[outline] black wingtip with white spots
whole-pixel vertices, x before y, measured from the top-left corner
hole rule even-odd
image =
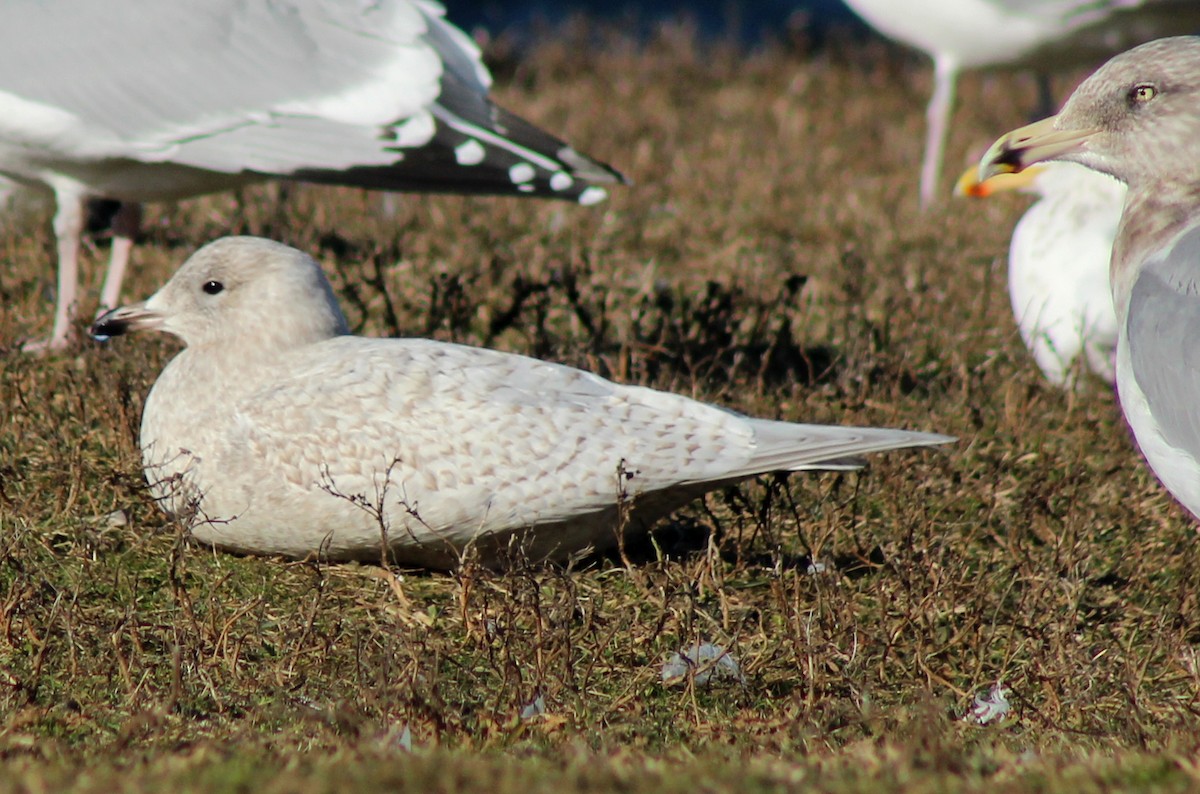
[[[378,157],[348,167],[328,168],[309,166],[281,176],[384,190],[528,196],[565,199],[589,206],[607,198],[606,185],[627,183],[619,172],[576,151],[563,141],[493,103],[488,92],[490,81],[473,41],[444,20],[441,6],[423,2],[413,3],[424,23],[420,39],[438,55],[441,69],[427,77],[437,80],[438,98],[417,113],[378,128]]]
[[[353,167],[335,171],[304,169],[288,175],[297,179],[393,191],[530,196],[571,200],[587,207],[607,199],[606,185],[629,183],[623,175],[611,167],[583,155],[559,139],[478,95],[458,96],[452,83],[444,83],[442,96],[432,110],[436,126],[432,139],[420,147],[407,148],[391,145],[398,160],[386,165]]]

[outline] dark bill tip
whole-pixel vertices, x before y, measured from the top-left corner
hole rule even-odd
[[[1025,163],[1022,155],[1024,150],[1018,148],[1014,148],[1004,147],[995,153],[991,161],[991,165],[996,174],[1017,173],[1021,171],[1025,168]]]
[[[132,330],[137,330],[134,322],[141,314],[132,314],[128,309],[118,308],[107,311],[95,320],[89,329],[89,333],[96,341],[105,342],[112,337],[124,335]]]
[[[982,182],[995,175],[1017,173],[1036,163],[1059,159],[1067,159],[1084,148],[1088,140],[1100,130],[1094,129],[1060,129],[1056,127],[1057,117],[1050,117],[1010,132],[998,139],[980,161],[978,180]]]

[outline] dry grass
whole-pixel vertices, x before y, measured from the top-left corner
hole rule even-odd
[[[44,209],[7,215],[0,235],[0,573],[0,789],[156,790],[473,790],[776,791],[803,784],[817,790],[1181,790],[1197,785],[1200,581],[1193,524],[1152,480],[1104,388],[1072,399],[1042,384],[1016,333],[1006,301],[1002,253],[1021,202],[950,203],[925,216],[916,212],[915,187],[928,68],[880,44],[834,43],[813,53],[777,48],[748,57],[697,45],[677,30],[646,47],[549,45],[506,72],[500,99],[630,174],[636,184],[596,210],[507,199],[410,198],[389,218],[379,196],[320,188],[258,189],[154,209],[126,294],[148,295],[197,244],[233,231],[268,235],[313,252],[325,262],[354,325],[365,334],[417,334],[526,352],[775,418],[929,428],[961,437],[948,451],[881,455],[864,475],[791,477],[716,494],[663,527],[655,542],[569,571],[521,567],[504,575],[468,568],[455,575],[404,574],[400,593],[382,569],[237,558],[185,545],[144,494],[135,442],[142,400],[174,345],[147,337],[38,360],[13,352],[15,342],[49,327],[52,246]],[[1034,87],[1019,75],[966,79],[950,163],[1021,121]],[[746,674],[744,685],[664,689],[658,677],[663,659],[698,639],[728,646]],[[1013,713],[1003,724],[978,728],[958,718],[997,679],[1012,690]],[[523,707],[541,696],[546,713],[522,721]],[[103,250],[96,250],[89,279],[95,295]],[[125,527],[105,517],[126,510]]]

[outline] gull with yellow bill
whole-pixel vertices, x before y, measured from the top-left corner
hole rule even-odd
[[[1164,486],[1194,515],[1200,516],[1200,320],[1200,86],[1200,36],[1167,38],[1146,44],[1113,58],[1079,86],[1057,115],[1001,136],[980,162],[980,178],[1020,170],[1046,160],[1070,160],[1126,182],[1128,191],[1110,265],[1111,290],[1118,320],[1117,385],[1123,412],[1147,461]]]

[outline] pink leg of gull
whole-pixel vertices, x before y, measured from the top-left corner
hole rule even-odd
[[[927,108],[927,136],[920,183],[921,208],[928,208],[937,196],[942,162],[954,100],[958,66],[955,60],[940,55],[935,57],[934,91]]]
[[[53,227],[57,242],[58,270],[58,291],[53,331],[48,339],[24,344],[22,349],[26,352],[38,352],[63,349],[69,344],[77,299],[78,285],[78,262],[81,236],[86,218],[86,198],[74,193],[63,191],[57,194],[57,210],[53,220]]]
[[[129,260],[131,251],[136,240],[140,226],[142,214],[140,204],[133,202],[123,202],[113,220],[113,235],[110,259],[102,290],[99,313],[113,308],[119,304],[120,291]]]

